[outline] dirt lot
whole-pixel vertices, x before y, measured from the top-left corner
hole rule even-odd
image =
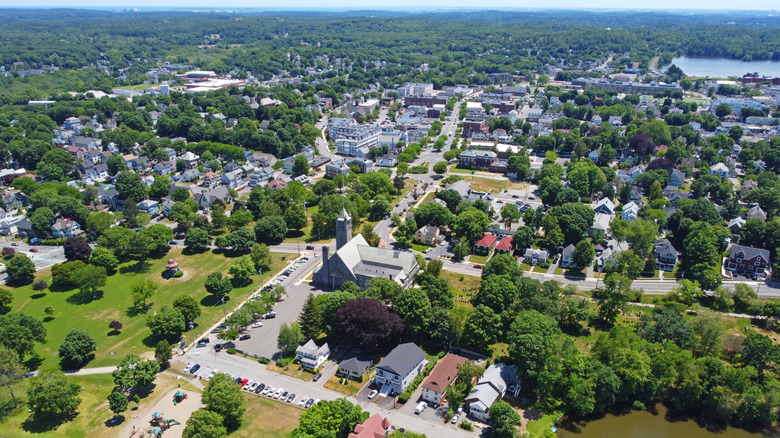
[[[122,437],[145,437],[144,432],[152,429],[149,422],[155,412],[161,412],[164,419],[174,419],[182,424],[174,425],[168,430],[163,433],[163,438],[181,438],[183,430],[187,420],[194,411],[202,407],[200,393],[179,388],[174,388],[169,391],[160,401],[151,408],[139,414],[131,419],[126,426]],[[174,406],[173,399],[174,395],[177,391],[181,391],[188,395],[186,399]]]

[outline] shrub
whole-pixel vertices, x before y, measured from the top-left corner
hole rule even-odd
[[[405,404],[409,399],[411,397],[411,393],[405,392],[398,396],[397,402],[401,404]]]
[[[183,271],[177,271],[174,275],[175,278],[179,278],[183,276]]]
[[[270,360],[266,358],[262,357],[258,359],[258,362],[261,364],[269,364],[270,362]]]
[[[226,351],[227,354],[231,354],[232,355],[236,354],[236,350],[232,348],[228,348]]]
[[[464,419],[459,425],[460,428],[467,431],[473,431],[473,428],[472,423],[467,420]]]

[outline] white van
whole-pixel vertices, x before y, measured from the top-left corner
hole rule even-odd
[[[419,414],[418,415],[422,412],[427,408],[427,404],[424,402],[419,402],[415,410],[415,414]]]

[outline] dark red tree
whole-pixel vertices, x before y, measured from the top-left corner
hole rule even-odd
[[[336,313],[336,323],[340,335],[345,338],[353,340],[368,352],[376,353],[387,350],[398,343],[404,330],[404,326],[399,316],[389,311],[386,306],[377,300],[365,298],[347,301]]]
[[[66,260],[71,261],[80,260],[86,262],[89,260],[92,250],[87,241],[83,237],[77,236],[67,238],[67,239],[64,245],[64,253]]]
[[[652,140],[649,135],[642,133],[637,133],[628,139],[628,144],[637,154],[642,155],[647,155],[652,154],[654,150],[654,146]]]
[[[118,332],[118,331],[122,329],[123,326],[121,322],[117,320],[113,320],[109,325],[109,329],[110,328]]]

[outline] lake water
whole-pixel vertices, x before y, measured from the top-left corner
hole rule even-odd
[[[694,420],[671,420],[666,417],[667,410],[664,406],[659,405],[656,412],[652,413],[647,411],[635,411],[622,415],[608,415],[602,418],[584,423],[577,424],[577,431],[558,428],[558,438],[673,438],[767,438],[767,435],[729,427],[724,429],[712,431],[700,426]]]
[[[710,76],[716,78],[726,78],[730,76],[742,77],[747,73],[759,72],[759,76],[780,77],[780,61],[752,61],[748,62],[737,60],[721,58],[674,57],[671,63],[681,68],[686,75],[690,76],[703,77]],[[662,69],[667,70],[668,65]]]

